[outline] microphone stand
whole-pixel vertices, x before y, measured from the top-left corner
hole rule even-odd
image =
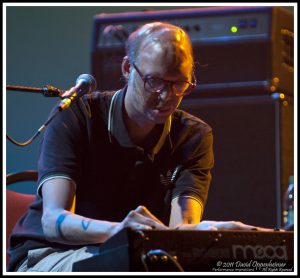
[[[42,93],[44,96],[49,97],[61,97],[64,92],[64,91],[61,90],[50,85],[45,85],[45,86],[41,88],[33,87],[17,86],[11,85],[7,85],[6,88],[8,90],[18,91],[22,91],[34,93]]]
[[[44,96],[49,97],[58,97],[63,98],[64,91],[49,85],[46,85],[42,88],[31,87],[19,86],[7,85],[6,88],[8,90],[18,91],[22,91],[34,93],[42,93]],[[7,134],[6,135],[7,139],[14,144],[18,146],[26,146],[30,144],[46,127],[53,119],[57,114],[63,110],[59,108],[39,129],[38,130],[31,138],[23,143],[18,142],[12,138]]]

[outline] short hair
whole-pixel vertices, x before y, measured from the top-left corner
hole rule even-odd
[[[171,31],[175,32],[179,34],[179,40],[184,40],[187,44],[185,50],[185,52],[189,54],[189,58],[193,68],[194,61],[191,41],[187,33],[181,28],[177,26],[173,25],[169,23],[157,22],[153,22],[144,25],[140,27],[132,33],[130,35],[126,43],[126,54],[128,57],[130,64],[136,61],[139,51],[140,47],[146,38],[150,38],[154,39],[159,37],[163,35],[167,31]]]

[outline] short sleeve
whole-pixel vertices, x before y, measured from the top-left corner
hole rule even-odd
[[[45,130],[43,138],[39,147],[38,158],[38,184],[39,184],[48,177],[57,175],[68,177],[76,183],[77,183],[80,176],[82,167],[81,167],[84,142],[86,139],[85,114],[82,108],[84,105],[82,101],[78,101],[70,106],[69,108],[59,113],[50,123]],[[50,112],[50,116],[57,110],[58,105]]]
[[[181,196],[188,196],[197,200],[204,207],[207,199],[210,183],[212,178],[211,175],[211,170],[213,166],[214,162],[213,149],[213,134],[210,128],[201,138],[195,134],[186,144],[189,151],[188,156],[182,166],[181,170],[178,174],[178,178],[176,179],[175,186],[173,190],[172,199]],[[200,141],[197,143],[195,142]]]

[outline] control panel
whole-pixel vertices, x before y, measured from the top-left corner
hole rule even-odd
[[[267,39],[270,31],[270,14],[266,13],[252,13],[243,14],[238,16],[230,14],[223,14],[212,17],[207,15],[201,17],[199,15],[187,18],[167,18],[162,20],[157,18],[158,21],[167,22],[182,27],[189,35],[192,42],[196,44],[200,43],[223,42],[221,41],[242,40]],[[139,27],[149,22],[149,18],[144,20],[130,21],[123,21],[121,20],[115,24],[107,26],[101,25],[97,31],[98,35],[97,47],[113,47],[117,46],[122,47],[130,33],[134,31]],[[95,18],[100,20],[101,16]],[[153,20],[157,20],[154,17]]]

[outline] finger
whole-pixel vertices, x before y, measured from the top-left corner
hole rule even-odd
[[[252,228],[251,226],[247,225],[244,224],[240,222],[230,221],[219,221],[215,223],[215,227],[221,230],[251,230]]]
[[[198,223],[196,229],[199,230],[215,230],[217,229],[216,224],[218,222],[214,221],[200,221],[202,222]],[[213,227],[216,227],[216,229],[211,228]]]
[[[232,221],[202,221],[197,225],[197,229],[200,230],[220,230],[218,229],[222,230],[239,229],[239,230],[243,228],[242,227]]]
[[[207,229],[207,230],[212,231],[216,231],[219,229],[217,227],[213,226],[209,226]]]
[[[162,225],[162,222],[157,218],[144,206],[138,206],[135,211],[144,216],[152,219],[156,221],[161,223]]]
[[[175,229],[176,230],[196,230],[197,228],[197,224],[182,224],[175,226],[174,230]]]
[[[282,232],[286,230],[281,229],[273,229],[269,228],[257,227],[253,226],[255,227],[251,230],[255,230],[263,232],[272,232],[277,231]]]
[[[258,230],[258,227],[252,226],[253,225],[248,225],[238,221],[218,221],[220,222],[216,222],[214,226],[218,228],[218,229],[229,230]]]
[[[138,223],[132,223],[130,226],[131,228],[140,230],[141,229],[148,230],[152,230],[153,228],[151,226],[145,225]]]
[[[144,216],[151,219],[160,224],[164,226],[166,226],[157,218],[144,206],[138,206],[136,210],[135,211]]]
[[[204,226],[214,225],[218,222],[217,221],[205,220],[202,221],[198,224],[200,224]]]
[[[155,229],[166,229],[168,228],[164,225],[158,222],[151,218],[146,217],[143,215],[135,211],[131,211],[128,215],[128,221],[130,222],[134,222],[138,224],[141,224],[149,226]]]

